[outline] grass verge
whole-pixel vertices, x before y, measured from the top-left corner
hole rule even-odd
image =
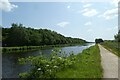
[[[102,43],[103,47],[110,51],[116,55],[120,57],[120,44],[119,46],[120,43],[116,42],[108,41],[104,41],[106,42]]]
[[[103,76],[103,70],[101,64],[101,60],[100,51],[98,45],[94,45],[96,46],[93,46],[87,49],[83,50],[83,52],[77,55],[74,55],[78,58],[77,59],[75,63],[72,67],[73,68],[68,68],[61,71],[57,72],[57,77],[60,78],[102,78]]]

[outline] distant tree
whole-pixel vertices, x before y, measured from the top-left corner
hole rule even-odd
[[[95,39],[95,43],[97,44],[98,43],[104,42],[100,37],[99,39]]]

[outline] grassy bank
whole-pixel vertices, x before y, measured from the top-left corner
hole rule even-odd
[[[12,47],[2,47],[2,52],[5,53],[18,52],[23,52],[35,50],[42,49],[46,49],[47,47],[47,49],[56,47],[60,47],[71,46],[80,45],[84,45],[86,43],[82,44],[64,44],[54,45],[50,45],[36,46],[26,46]]]
[[[102,78],[103,74],[102,73],[101,58],[99,49],[97,45],[95,46],[93,46],[85,50],[80,54],[76,55],[77,59],[73,67],[74,68],[69,68],[64,70],[57,73],[57,77],[62,78]]]
[[[65,57],[64,53],[63,53],[58,49],[53,50],[53,52],[51,56],[49,57],[51,58],[44,58],[43,56],[39,56],[33,57],[23,58],[19,59],[19,62],[22,64],[29,64],[34,67],[30,69],[30,72],[21,73],[18,75],[22,78],[92,78],[96,79],[97,77],[97,80],[102,78],[103,74],[103,72],[101,64],[101,58],[99,49],[97,45],[91,47],[87,49],[86,49],[81,53],[77,55],[75,55],[71,54],[71,55],[67,57],[67,56]],[[60,57],[60,55],[56,53],[59,53],[60,52],[60,54],[64,54]]]
[[[101,44],[107,49],[112,52],[116,55],[120,57],[120,44],[119,46],[120,43],[111,41],[105,41],[105,42]]]

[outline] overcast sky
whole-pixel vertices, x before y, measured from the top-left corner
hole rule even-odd
[[[5,27],[11,27],[11,23],[21,23],[28,27],[30,27],[38,29],[40,28],[53,30],[64,35],[65,36],[69,37],[80,38],[84,39],[88,41],[94,41],[95,38],[102,38],[106,40],[110,39],[114,39],[114,35],[117,34],[118,28],[118,5],[116,0],[113,0],[113,2],[13,2],[11,3],[7,1],[9,0],[2,0],[4,1],[0,2],[0,9],[2,9],[2,26]]]

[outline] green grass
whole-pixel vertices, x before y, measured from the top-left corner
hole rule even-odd
[[[57,73],[57,77],[60,78],[102,78],[103,74],[103,72],[101,64],[101,58],[99,49],[98,45],[94,45],[96,46],[93,46],[85,50],[81,53],[77,55],[76,54],[77,59],[75,63],[72,67],[73,68],[68,68],[61,71]]]
[[[2,47],[2,52],[5,53],[20,52],[25,52],[31,50],[29,51],[35,50],[43,47],[37,46],[22,46],[20,47]]]
[[[116,55],[120,57],[120,44],[119,46],[120,43],[111,41],[104,41],[106,42],[102,43],[103,47],[104,47],[115,54]]]

